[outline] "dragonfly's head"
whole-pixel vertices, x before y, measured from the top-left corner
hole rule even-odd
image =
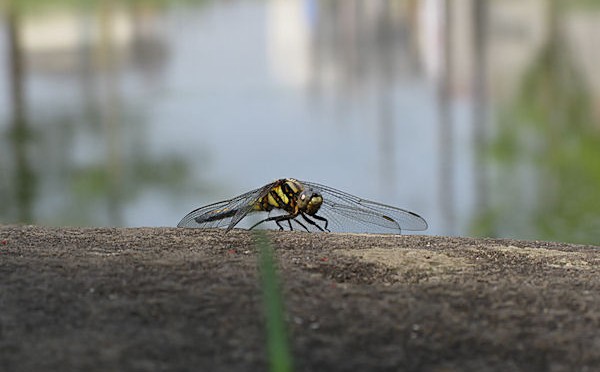
[[[321,194],[309,188],[305,188],[299,195],[298,200],[298,206],[301,211],[309,215],[314,215],[318,211],[322,204],[323,200]]]

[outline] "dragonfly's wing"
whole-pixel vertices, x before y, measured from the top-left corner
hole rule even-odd
[[[327,218],[333,231],[399,233],[403,230],[418,231],[427,229],[427,223],[421,216],[410,211],[361,198],[335,189],[327,186],[311,182],[299,181],[323,195],[323,204],[317,215]]]
[[[327,219],[329,223],[328,227],[333,231],[348,232],[366,232],[399,233],[403,230],[411,230],[418,231],[427,229],[427,223],[423,218],[413,212],[365,199],[316,183],[300,181],[306,187],[311,188],[323,195],[323,204],[317,214]],[[267,195],[279,180],[248,192],[231,199],[201,207],[189,213],[179,222],[178,227],[197,227],[201,228],[220,227],[226,227],[229,231],[250,213],[261,213],[265,215],[285,213],[276,209],[270,212],[259,212],[255,207],[256,201]],[[317,231],[316,227],[297,217],[289,222],[294,229],[301,229],[305,226],[311,231]]]
[[[274,183],[270,184],[253,190],[228,200],[218,202],[198,208],[189,213],[178,223],[178,227],[210,228],[217,227],[226,227],[229,231],[246,216],[254,210],[253,208],[256,201],[267,194]]]
[[[236,210],[230,208],[235,208],[237,202],[241,201],[236,198],[223,201],[201,207],[189,213],[178,223],[177,227],[209,228],[227,226],[233,217],[233,214],[228,216],[224,213],[219,214],[219,211],[231,210],[235,213]]]
[[[254,193],[249,198],[249,201],[242,205],[233,216],[227,228],[227,231],[231,230],[234,226],[238,224],[241,220],[254,210],[254,206],[257,201],[267,195],[275,184],[275,181],[273,183],[266,185],[259,189],[254,190],[250,193]]]

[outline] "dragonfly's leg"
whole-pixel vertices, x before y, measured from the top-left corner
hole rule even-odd
[[[279,223],[287,220],[290,230],[291,231],[293,231],[292,222],[293,221],[297,223],[303,228],[307,231],[309,231],[305,225],[300,222],[296,219],[297,215],[291,214],[287,215],[279,216],[272,217],[272,218],[280,228],[280,230],[284,230],[283,226]]]
[[[310,232],[306,226],[302,223],[296,219],[293,219],[294,222],[298,223],[298,224],[308,232]],[[293,221],[291,220],[289,220],[289,221]]]
[[[260,224],[266,221],[267,220],[262,219],[264,220],[261,220],[256,223],[249,228],[249,230],[252,230],[253,229]]]
[[[329,232],[331,231],[328,228],[328,220],[326,218],[319,216],[315,214],[316,215],[312,215],[312,217],[318,220],[326,222],[325,223],[324,230],[325,230]]]
[[[286,215],[274,216],[266,218],[254,224],[249,230],[251,230],[258,225],[264,222],[273,221],[275,221],[278,226],[280,230],[284,230],[283,226],[279,224],[281,223],[280,222],[292,219],[296,217],[298,215],[292,214],[288,214],[290,215]]]
[[[324,231],[318,224],[310,219],[303,213],[301,214],[305,221],[312,225],[317,227],[320,231]]]
[[[280,231],[284,231],[284,227],[280,224],[281,221],[277,219],[275,219],[275,221],[280,230]]]

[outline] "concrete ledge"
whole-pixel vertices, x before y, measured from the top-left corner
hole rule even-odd
[[[387,236],[270,232],[280,266],[295,366],[297,371],[381,371],[388,370],[469,371],[551,371],[596,370],[600,367],[600,247],[543,242],[415,236]],[[248,232],[165,228],[116,229],[49,228],[26,226],[0,226],[0,370],[5,371],[172,371],[266,371],[264,324],[252,234]]]

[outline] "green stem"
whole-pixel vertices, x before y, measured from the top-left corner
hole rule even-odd
[[[255,233],[255,241],[260,251],[259,256],[259,266],[261,277],[261,281],[263,292],[263,306],[266,320],[268,351],[268,355],[270,366],[270,371],[277,372],[287,372],[292,371],[292,362],[284,318],[284,311],[279,281],[274,261],[272,247],[264,231],[257,230]]]

